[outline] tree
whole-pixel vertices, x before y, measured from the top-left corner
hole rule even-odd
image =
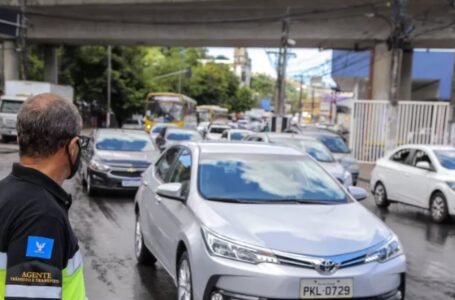
[[[250,88],[246,87],[240,87],[237,91],[235,95],[235,97],[230,98],[226,105],[229,108],[230,112],[244,112],[249,110],[255,106],[256,102],[253,98],[252,92]]]
[[[258,75],[253,75],[251,81],[251,88],[253,92],[259,100],[266,98],[267,99],[273,99],[275,95],[276,86],[276,82],[275,79],[265,74],[256,74]]]
[[[198,105],[211,104],[220,105],[229,102],[230,99],[235,96],[239,85],[239,80],[226,64],[208,63],[207,64],[194,67],[192,73],[192,77],[189,81],[189,85],[188,94],[198,101]]]

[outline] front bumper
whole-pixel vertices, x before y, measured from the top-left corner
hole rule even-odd
[[[140,186],[125,186],[122,184],[124,180],[138,180],[140,183],[141,177],[127,177],[113,176],[109,173],[105,173],[92,170],[88,170],[88,176],[90,176],[91,183],[92,187],[96,189],[107,190],[112,190],[112,191],[116,190],[133,191],[137,190]]]
[[[17,132],[15,128],[9,128],[1,127],[0,130],[0,136],[15,137],[17,136]]]
[[[267,264],[253,265],[210,256],[205,248],[202,255],[192,264],[193,272],[195,299],[209,300],[215,292],[225,293],[227,297],[222,299],[240,299],[251,300],[300,299],[300,285],[302,279],[344,279],[349,278],[353,279],[353,299],[379,299],[387,300],[404,299],[405,285],[406,259],[403,255],[384,263],[374,262],[338,270],[335,274],[327,276],[319,274],[316,270],[283,265]],[[401,298],[395,295],[401,294]],[[230,298],[229,295],[237,295]]]

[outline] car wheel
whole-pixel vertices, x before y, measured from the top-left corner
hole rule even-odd
[[[178,300],[193,300],[192,285],[192,277],[191,268],[187,252],[184,252],[181,257],[178,266]]]
[[[136,216],[135,233],[135,252],[136,258],[139,264],[144,265],[153,265],[156,261],[156,259],[147,248],[144,243],[141,226],[140,223],[139,219],[139,215]]]
[[[449,217],[449,213],[448,208],[447,201],[445,197],[442,193],[438,192],[432,196],[430,203],[430,210],[431,216],[434,222],[438,223],[442,223],[446,221]]]
[[[374,198],[376,206],[380,208],[387,208],[390,204],[390,203],[387,197],[387,193],[385,188],[383,184],[380,182],[376,184],[374,191]]]
[[[87,171],[87,174],[85,178],[86,188],[87,194],[90,196],[94,196],[96,193],[96,191],[92,185],[92,182],[90,174],[89,175]]]

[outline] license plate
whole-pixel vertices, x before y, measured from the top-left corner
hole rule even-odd
[[[125,187],[139,187],[141,183],[141,179],[129,179],[127,180],[122,180],[122,186]]]
[[[349,298],[353,297],[353,279],[311,279],[309,280],[301,280],[301,286],[300,293],[301,299],[330,299]]]

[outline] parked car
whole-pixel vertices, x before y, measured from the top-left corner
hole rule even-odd
[[[356,201],[367,197],[366,191],[353,186],[348,193],[312,159],[293,148],[263,144],[201,142],[174,146],[167,149],[156,163],[143,174],[144,181],[135,198],[136,223],[135,230],[135,253],[139,264],[152,264],[158,260],[175,281],[179,299],[320,299],[324,298],[389,299],[404,299],[406,262],[402,247],[397,237],[384,223]]]
[[[157,123],[151,128],[150,133],[150,137],[151,137],[153,141],[155,141],[157,136],[158,136],[163,128],[168,127],[175,128],[178,126],[172,123]]]
[[[441,223],[449,219],[449,215],[455,215],[455,148],[446,146],[405,145],[397,148],[383,158],[378,160],[373,170],[370,183],[373,191],[376,204],[379,207],[387,207],[394,202],[398,202],[430,210],[432,219],[437,223]]]
[[[127,129],[140,130],[144,130],[144,125],[142,121],[137,119],[128,119],[124,121],[122,125],[122,129]]]
[[[241,119],[237,121],[238,128],[241,129],[248,129],[249,125],[249,124],[248,120],[242,119]]]
[[[346,187],[349,187],[353,185],[351,174],[336,160],[332,154],[321,142],[314,138],[301,136],[292,134],[266,133],[256,133],[258,134],[253,134],[245,138],[246,141],[253,141],[271,143],[280,145],[291,146],[309,155],[319,162],[324,168],[342,184]]]
[[[238,141],[242,140],[246,137],[252,134],[252,132],[248,130],[238,129],[230,129],[224,131],[221,137],[222,140],[234,141]]]
[[[351,152],[349,148],[341,136],[335,133],[325,130],[314,128],[303,129],[300,132],[296,131],[293,132],[301,135],[315,138],[322,142],[332,153],[337,160],[343,165],[343,167],[351,173],[353,184],[357,185],[359,174],[359,166],[357,161],[352,157]]]
[[[82,164],[79,173],[83,185],[85,185],[87,193],[92,196],[97,190],[135,190],[140,186],[142,172],[144,172],[159,154],[147,133],[141,131],[116,129],[99,129],[94,131],[86,148],[82,150],[81,161]]]
[[[203,139],[197,130],[182,128],[177,128],[165,127],[157,138],[156,143],[161,151],[170,146],[181,142],[188,141],[200,141]]]
[[[212,123],[208,128],[207,134],[206,134],[205,138],[208,140],[220,140],[222,135],[224,131],[231,129],[229,125],[224,124]]]

